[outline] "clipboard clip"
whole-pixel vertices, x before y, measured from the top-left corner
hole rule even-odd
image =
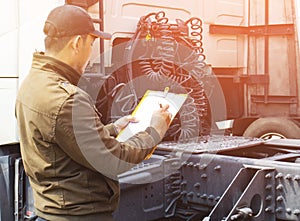
[[[169,87],[165,87],[163,95],[163,97],[167,97],[169,91]]]

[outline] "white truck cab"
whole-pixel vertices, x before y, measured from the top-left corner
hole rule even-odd
[[[221,87],[224,104],[224,113],[217,119],[210,119],[211,127],[218,126],[222,129],[230,129],[231,134],[264,137],[275,135],[280,137],[300,138],[300,129],[290,131],[284,125],[297,126],[300,114],[299,103],[299,43],[298,39],[299,13],[299,2],[294,0],[259,1],[231,0],[224,1],[218,0],[195,0],[187,2],[183,0],[149,1],[134,1],[130,0],[114,1],[102,0],[88,9],[93,17],[104,19],[101,28],[113,35],[112,40],[96,43],[90,65],[99,64],[99,72],[106,75],[112,74],[109,70],[116,70],[113,66],[117,63],[114,59],[113,48],[117,48],[120,43],[128,42],[134,35],[140,18],[149,13],[163,11],[171,24],[176,22],[176,18],[186,21],[192,17],[199,17],[202,21],[202,44],[205,61],[212,69],[212,74],[217,77]],[[1,9],[2,25],[0,36],[1,51],[0,56],[0,107],[0,144],[18,141],[14,111],[14,104],[18,88],[30,68],[33,51],[44,51],[43,41],[45,36],[42,31],[45,18],[52,8],[65,3],[63,0],[47,0],[43,1],[33,0],[24,1],[12,0],[3,2]],[[208,104],[208,111],[215,112],[212,104]],[[263,131],[255,133],[261,126]],[[283,130],[273,130],[280,127]]]

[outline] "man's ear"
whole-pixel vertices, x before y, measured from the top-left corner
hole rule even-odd
[[[77,52],[81,43],[82,43],[81,40],[82,42],[82,37],[79,35],[74,36],[71,40],[70,43],[71,48],[75,50]]]

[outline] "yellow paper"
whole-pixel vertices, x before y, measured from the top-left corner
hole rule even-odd
[[[172,115],[171,121],[172,121],[180,109],[187,97],[187,94],[180,94],[170,93],[166,87],[165,91],[157,91],[147,90],[146,92],[132,114],[134,116],[138,119],[138,123],[129,123],[127,127],[121,131],[117,137],[117,141],[123,142],[140,131],[144,131],[150,124],[152,113],[160,108],[160,104],[163,105],[169,104],[169,108],[168,110]]]

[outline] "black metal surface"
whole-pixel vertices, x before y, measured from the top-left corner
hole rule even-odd
[[[186,143],[167,142],[163,142],[158,145],[157,149],[160,150],[170,151],[171,152],[182,151],[186,153],[218,153],[222,152],[236,149],[240,149],[259,145],[265,142],[264,140],[256,138],[250,138],[235,136],[211,135],[213,136],[209,136],[199,137],[198,141],[189,141]]]
[[[14,220],[14,165],[15,159],[20,156],[17,154],[10,154],[12,155],[8,155],[0,156],[0,221],[10,221]]]
[[[264,141],[260,139],[228,136],[210,136],[201,138],[195,143],[185,143],[165,142],[159,145],[153,156],[148,160],[138,165],[131,170],[118,176],[121,186],[121,195],[119,207],[114,216],[116,221],[139,220],[137,221],[160,220],[178,221],[183,220],[202,220],[206,221],[223,220],[280,221],[284,220],[291,221],[300,220],[300,160],[299,156],[300,140],[293,139]],[[14,163],[18,154],[5,151],[8,155],[0,156],[1,172],[0,188],[1,198],[1,220],[14,220],[13,202],[14,188]],[[18,171],[19,181],[18,196],[21,203],[18,217],[25,220],[35,214],[28,214],[28,209],[33,207],[32,195],[27,181],[22,175],[22,164]]]
[[[161,218],[174,216],[174,212],[176,207],[176,201],[179,197],[179,193],[180,187],[178,182],[181,178],[178,170],[180,166],[178,159],[166,156],[153,155],[150,159],[146,161],[129,171],[119,176],[119,180],[121,185],[121,194],[120,205],[114,216],[115,220],[123,221],[132,220],[130,221],[151,220],[155,220]]]
[[[174,176],[172,182],[176,187],[172,193],[174,196],[172,206],[173,216],[161,210],[158,220],[168,217],[168,220],[237,220],[269,220],[300,220],[300,166],[298,157],[285,161],[283,157],[282,161],[274,161],[271,157],[284,156],[288,152],[298,147],[300,140],[287,141],[287,146],[283,145],[285,140],[268,142],[242,137],[219,136],[217,137],[210,137],[205,141],[210,148],[203,148],[200,143],[196,144],[161,144],[155,153],[154,158],[167,156],[177,162],[176,167],[177,176]],[[120,211],[124,215],[118,214],[122,218],[128,210],[121,210],[125,202],[137,202],[135,206],[131,208],[136,212],[135,216],[142,220],[153,220],[154,217],[147,216],[142,204],[142,189],[137,189],[135,185],[130,186],[133,191],[126,191],[122,183]],[[166,202],[162,198],[167,196],[163,194],[162,182],[166,187],[166,177],[164,180],[151,183],[153,189],[161,189],[153,199],[152,204],[152,209],[158,208],[155,203],[160,196],[159,202]],[[144,174],[147,170],[148,176],[155,174],[153,168],[137,167],[134,174]],[[161,170],[161,161],[155,161],[154,165]],[[120,181],[125,179],[126,173]]]

